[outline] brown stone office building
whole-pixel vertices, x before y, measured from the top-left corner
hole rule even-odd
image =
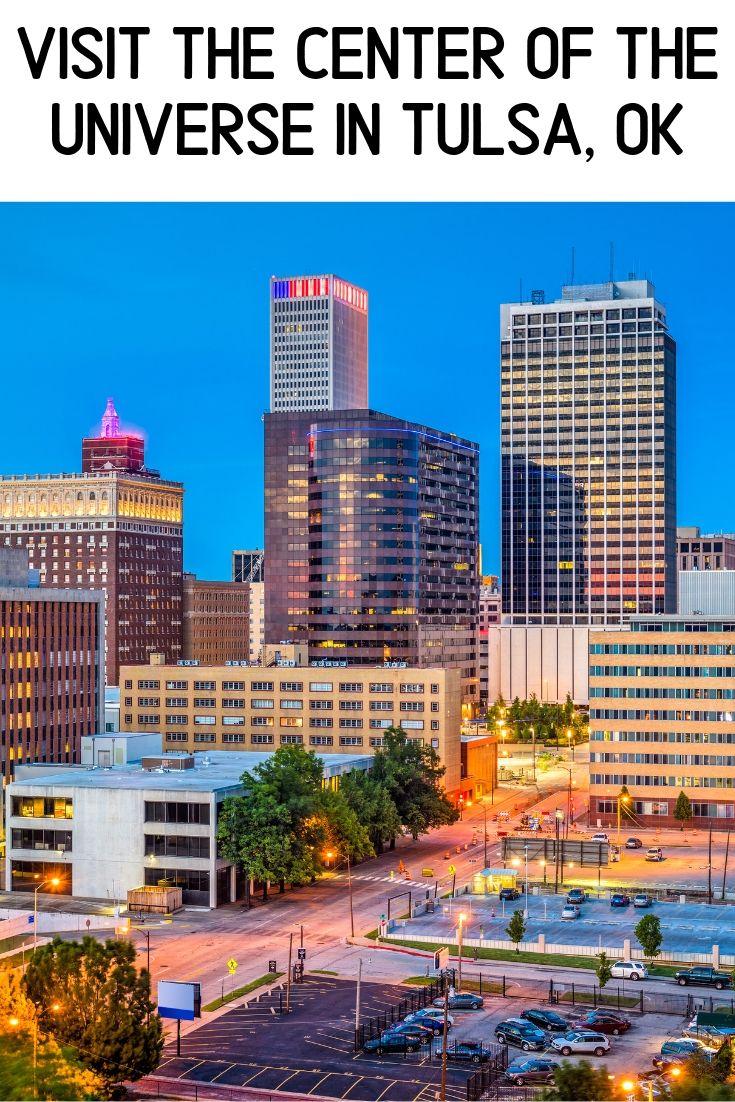
[[[182,655],[182,630],[183,484],[164,480],[142,465],[142,438],[121,431],[114,408],[109,402],[99,435],[83,441],[83,473],[38,475],[0,475],[0,545],[27,548],[31,567],[38,569],[41,587],[103,590],[106,596],[106,670],[108,683],[117,685],[119,663],[147,662],[151,653],[164,653],[169,661],[177,661]]]

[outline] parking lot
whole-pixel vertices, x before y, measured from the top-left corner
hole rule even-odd
[[[175,1056],[175,1045],[167,1046],[157,1075],[225,1085],[248,1086],[368,1102],[424,1102],[435,1097],[440,1077],[440,1061],[436,1058],[437,1043],[424,1047],[415,1054],[376,1056],[354,1052],[355,981],[313,975],[291,989],[292,1014],[279,1016],[279,995],[274,992],[247,1006],[238,1006],[182,1037],[182,1056]],[[604,1058],[589,1057],[594,1063],[605,1064],[612,1073],[628,1075],[651,1068],[651,1058],[666,1038],[680,1035],[681,1022],[669,1015],[631,1015],[632,1027],[626,1035],[610,1038],[611,1050]],[[448,1040],[475,1040],[494,1043],[496,1024],[535,1004],[526,999],[489,997],[482,1011],[452,1011],[455,1023]],[[406,997],[405,985],[366,983],[362,985],[361,1018],[363,1022]],[[476,1068],[472,1065],[449,1065],[447,1098],[464,1100],[466,1079]],[[519,1049],[509,1048],[510,1059],[523,1055]]]
[[[664,948],[671,951],[704,953],[711,951],[713,943],[719,944],[721,953],[735,953],[735,928],[728,921],[734,913],[731,909],[703,904],[685,904],[657,901],[647,910],[632,907],[612,908],[608,898],[590,899],[581,906],[580,917],[572,921],[561,920],[561,914],[566,898],[566,894],[539,896],[529,895],[528,906],[529,915],[525,941],[534,942],[542,933],[548,943],[622,948],[625,938],[637,946],[633,930],[643,915],[653,913],[660,917]],[[443,903],[435,913],[413,918],[400,933],[410,933],[412,938],[442,943],[456,931],[457,915],[461,910],[467,917],[464,928],[465,945],[481,944],[479,939],[492,940],[508,938],[505,931],[513,910],[525,908],[524,895],[515,901],[501,902],[494,896],[465,896],[450,903]]]

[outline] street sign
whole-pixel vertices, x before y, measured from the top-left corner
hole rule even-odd
[[[277,960],[269,960],[268,965],[268,973],[274,974],[277,970]]]
[[[457,870],[455,865],[451,863],[448,867],[448,871],[449,875],[455,875]]]
[[[306,958],[306,947],[299,947],[297,951],[298,959],[300,961],[304,961]]]
[[[238,962],[231,957],[227,962],[227,966],[229,974],[234,975],[236,972],[238,966]]]

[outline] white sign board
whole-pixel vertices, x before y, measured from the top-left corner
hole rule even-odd
[[[201,1015],[201,1003],[200,984],[175,981],[159,981],[157,999],[159,1016],[182,1020],[193,1020]]]

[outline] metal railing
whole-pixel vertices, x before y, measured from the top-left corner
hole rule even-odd
[[[431,1004],[434,999],[444,994],[447,987],[452,980],[450,975],[439,977],[426,985],[408,990],[405,997],[385,1010],[361,1023],[354,1031],[354,1051],[359,1052],[367,1041],[378,1037],[391,1026],[402,1021],[407,1015]]]

